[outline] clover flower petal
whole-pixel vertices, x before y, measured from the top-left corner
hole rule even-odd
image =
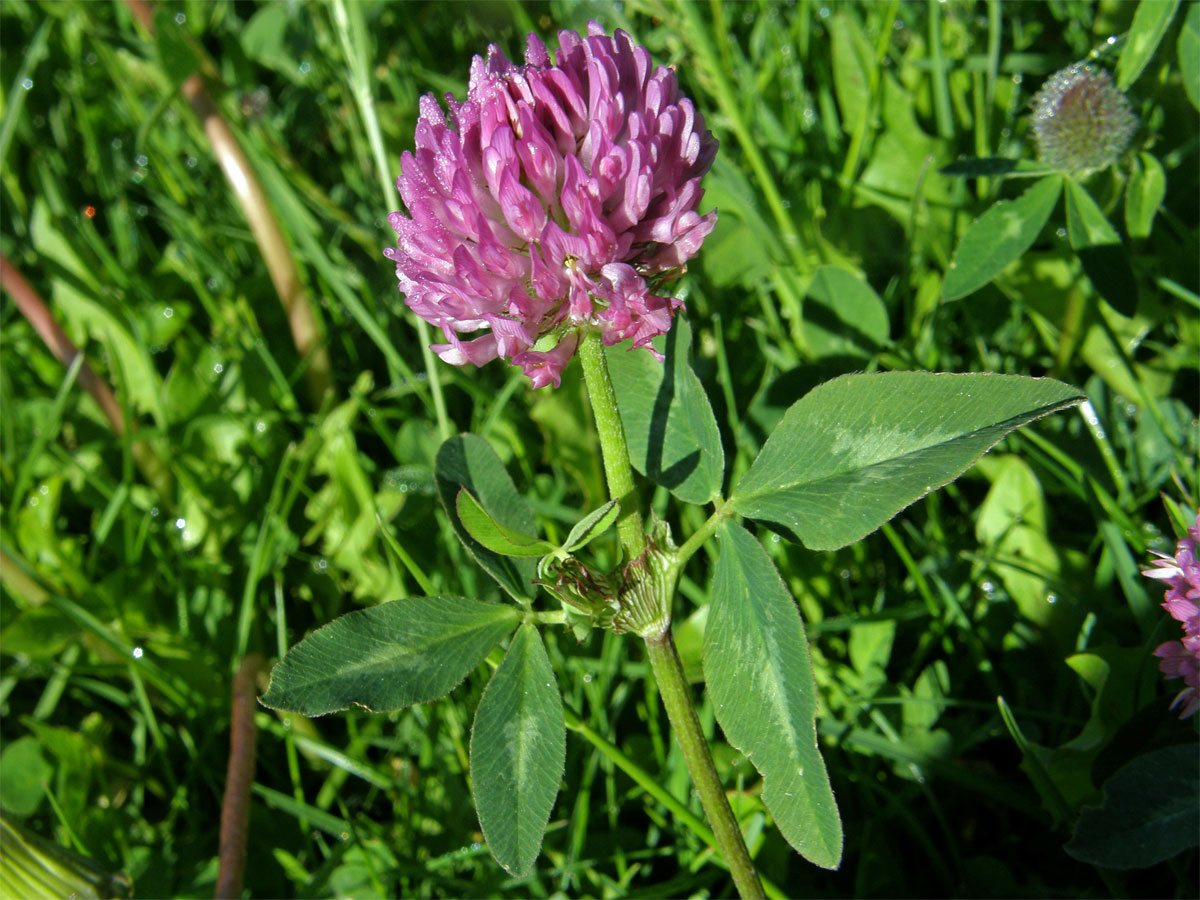
[[[584,328],[599,329],[607,346],[632,338],[636,349],[667,331],[682,301],[656,292],[684,269],[715,225],[716,212],[699,215],[700,181],[711,165],[717,144],[690,100],[681,95],[673,70],[652,64],[649,53],[620,30],[610,37],[593,21],[584,36],[562,31],[554,58],[536,35],[528,35],[524,66],[510,62],[495,45],[472,62],[466,100],[446,99],[448,115],[431,95],[422,98],[413,151],[404,153],[397,185],[407,211],[389,216],[398,244],[384,253],[395,262],[399,286],[416,315],[442,330],[446,342],[432,347],[445,362],[481,365],[499,357],[521,367],[535,387],[558,385]]]
[[[1200,563],[1197,559],[1197,549],[1200,542],[1200,514],[1195,526],[1188,528],[1188,536],[1178,542],[1175,556],[1155,552],[1157,559],[1149,568],[1143,570],[1144,575],[1164,582],[1167,588],[1162,605],[1173,619],[1181,623],[1184,638],[1161,644],[1154,653],[1160,659],[1159,668],[1167,679],[1183,678],[1185,686],[1172,702],[1172,709],[1181,707],[1180,718],[1190,717],[1200,709]]]

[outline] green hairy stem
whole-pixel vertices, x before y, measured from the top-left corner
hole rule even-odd
[[[663,579],[664,588],[657,598],[662,626],[644,634],[648,656],[674,735],[680,746],[719,850],[724,856],[741,898],[760,898],[766,896],[714,765],[713,758],[697,717],[686,678],[670,631],[670,613],[675,585],[675,577]],[[581,341],[579,352],[599,436],[606,476],[611,496],[622,503],[622,515],[618,522],[618,534],[627,560],[639,561],[648,550],[627,445],[599,333],[588,332]]]

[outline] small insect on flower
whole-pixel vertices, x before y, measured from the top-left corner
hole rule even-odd
[[[1161,672],[1169,679],[1184,678],[1185,686],[1172,703],[1172,708],[1181,707],[1180,718],[1188,718],[1200,710],[1200,560],[1196,559],[1200,540],[1200,514],[1194,526],[1188,528],[1187,537],[1178,542],[1175,556],[1155,552],[1158,558],[1151,567],[1143,570],[1143,575],[1163,581],[1168,586],[1162,607],[1181,624],[1185,636],[1181,639],[1164,643],[1155,650]]]
[[[414,152],[404,152],[398,188],[408,211],[390,215],[398,246],[384,252],[394,263],[407,304],[420,318],[441,329],[447,342],[432,347],[446,363],[480,365],[500,357],[521,368],[536,387],[560,384],[561,374],[578,346],[581,328],[599,329],[607,346],[632,338],[635,349],[668,331],[679,300],[654,291],[679,274],[715,225],[716,212],[699,215],[700,180],[710,167],[718,145],[668,67],[653,67],[648,51],[619,30],[610,38],[597,23],[589,23],[587,37],[561,31],[554,61],[537,35],[528,35],[525,65],[512,64],[495,45],[472,63],[467,98],[460,103],[447,95],[448,116],[431,94],[421,98]]]

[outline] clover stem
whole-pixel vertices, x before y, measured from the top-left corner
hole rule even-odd
[[[628,561],[636,560],[645,553],[646,543],[633,478],[627,443],[605,357],[600,333],[590,330],[584,333],[578,351],[598,433],[610,495],[621,503],[622,513],[617,525],[619,538]]]
[[[723,520],[732,514],[725,510],[723,501],[718,500],[716,509],[706,522],[694,533],[675,551],[673,563],[677,567],[681,569],[686,563],[716,532]]]
[[[655,598],[664,612],[663,625],[646,638],[647,654],[670,722],[719,849],[727,863],[740,896],[744,898],[761,898],[765,896],[740,830],[725,793],[694,708],[689,687],[670,631],[671,596]],[[618,534],[627,560],[636,562],[645,556],[647,547],[626,439],[599,332],[587,331],[580,342],[579,353],[598,433],[610,495],[620,501],[623,515],[618,521]],[[673,594],[676,578],[663,579],[662,592]]]
[[[718,848],[724,856],[739,894],[743,898],[761,898],[765,895],[737,822],[730,806],[694,708],[689,687],[669,628],[659,638],[646,640],[647,652],[672,729],[680,747]]]

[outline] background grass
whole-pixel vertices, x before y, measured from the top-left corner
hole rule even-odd
[[[727,430],[731,480],[739,476],[786,407],[819,381],[845,371],[888,368],[1049,374],[1086,388],[1092,406],[1016,434],[955,485],[929,497],[860,545],[824,555],[763,537],[807,618],[823,705],[822,742],[848,836],[844,867],[834,874],[807,866],[766,823],[753,770],[717,738],[716,753],[762,871],[790,896],[1195,896],[1196,851],[1149,869],[1111,873],[1064,854],[1075,813],[1120,764],[1149,747],[1196,740],[1195,722],[1178,723],[1150,652],[1177,629],[1138,570],[1151,549],[1170,549],[1186,511],[1171,519],[1160,494],[1195,510],[1198,376],[1197,116],[1183,89],[1176,47],[1186,8],[1129,94],[1142,125],[1118,171],[1097,174],[1088,187],[1120,226],[1124,180],[1138,151],[1162,161],[1169,189],[1149,237],[1125,240],[1140,290],[1136,314],[1122,317],[1100,302],[1069,247],[1060,210],[1032,251],[990,286],[958,302],[939,302],[942,281],[961,230],[991,202],[1024,184],[945,176],[938,169],[960,156],[1029,157],[1028,101],[1046,75],[1086,56],[1129,27],[1134,3],[571,3],[353,4],[344,27],[330,4],[167,3],[178,31],[155,42],[119,3],[5,1],[0,7],[0,248],[34,285],[169,469],[169,482],[152,485],[91,400],[51,355],[6,294],[0,304],[0,538],[3,550],[0,803],[28,828],[129,876],[139,897],[211,895],[228,740],[229,682],[247,649],[275,657],[313,628],[359,606],[430,591],[498,599],[498,590],[471,565],[435,504],[430,465],[441,435],[420,341],[382,253],[398,196],[382,192],[411,143],[421,93],[464,95],[469,59],[493,41],[519,59],[525,32],[623,26],[676,72],[723,145],[705,186],[722,219],[682,285],[696,337],[696,367]],[[596,747],[599,734],[651,779],[698,813],[637,642],[596,632],[585,644],[553,631],[548,642],[567,704],[583,721],[568,741],[567,775],[535,874],[512,881],[481,846],[466,774],[469,725],[486,678],[472,677],[446,700],[390,715],[342,714],[311,721],[262,711],[246,887],[251,896],[702,896],[731,890],[704,841]],[[438,367],[450,428],[483,434],[498,451],[552,538],[601,501],[604,487],[575,366],[560,390],[531,392],[516,369]],[[315,402],[261,255],[196,118],[177,90],[182,35],[214,66],[209,88],[263,183],[321,319],[335,391]],[[866,335],[858,312],[809,292],[820,265],[856,271],[884,303],[887,332]],[[677,629],[684,660],[697,676],[708,562],[698,557],[685,579]],[[660,489],[654,506],[683,538],[702,520],[676,512]],[[1002,696],[1028,744],[1026,759],[1000,717]],[[371,144],[376,126],[388,159],[381,174]],[[374,110],[355,97],[355,76],[373,92]],[[1059,797],[1033,786],[1040,765]]]

